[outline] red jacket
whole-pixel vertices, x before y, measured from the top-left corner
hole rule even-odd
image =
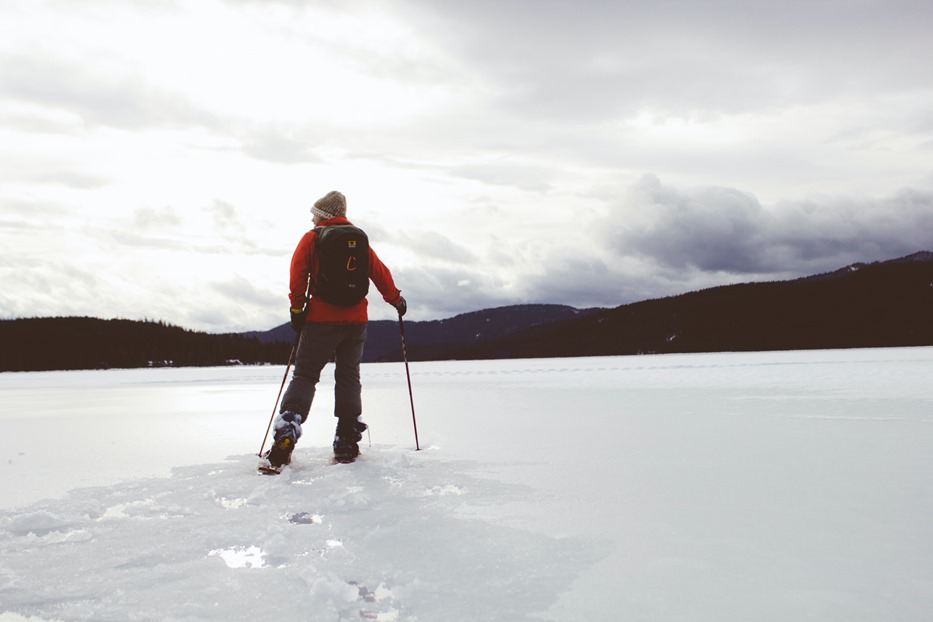
[[[319,267],[315,251],[316,231],[310,230],[301,238],[292,257],[290,271],[290,302],[293,309],[302,309],[307,301],[306,294],[309,278],[318,274]],[[309,322],[329,324],[359,324],[368,322],[367,308],[369,304],[365,298],[358,304],[350,307],[342,307],[329,304],[316,297],[312,290],[306,318]],[[370,278],[387,303],[394,304],[398,303],[402,293],[396,286],[389,270],[370,247],[369,254]],[[343,217],[337,217],[320,222],[318,226],[323,227],[334,225],[351,225],[350,221]]]

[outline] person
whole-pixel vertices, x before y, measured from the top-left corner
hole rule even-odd
[[[339,192],[332,191],[316,201],[311,209],[315,228],[304,234],[297,246],[290,264],[290,315],[292,327],[300,333],[293,376],[284,394],[279,412],[275,420],[273,445],[265,456],[273,468],[289,464],[295,444],[302,435],[302,425],[307,419],[322,370],[331,359],[335,362],[334,412],[337,422],[333,447],[335,459],[344,462],[351,461],[359,455],[359,442],[367,426],[361,419],[362,411],[360,366],[367,334],[368,303],[365,297],[350,306],[332,304],[323,299],[320,256],[316,251],[323,233],[327,228],[353,226],[346,216],[346,197]],[[372,249],[368,248],[369,280],[364,280],[367,289],[370,279],[385,301],[396,308],[400,317],[407,312],[407,303],[396,286],[391,273]]]

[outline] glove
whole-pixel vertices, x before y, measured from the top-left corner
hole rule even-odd
[[[296,333],[301,332],[306,320],[306,314],[304,309],[290,308],[290,322],[293,329]]]
[[[404,297],[400,296],[398,302],[393,305],[397,310],[400,317],[404,316],[407,311],[407,303]]]

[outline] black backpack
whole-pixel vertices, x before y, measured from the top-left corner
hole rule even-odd
[[[367,235],[360,229],[351,225],[335,225],[313,229],[317,233],[316,248],[319,270],[313,293],[329,304],[347,307],[356,305],[364,299],[369,289],[369,244]]]

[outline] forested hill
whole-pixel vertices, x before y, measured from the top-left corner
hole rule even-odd
[[[204,366],[286,361],[290,345],[262,343],[258,340],[240,335],[217,335],[192,331],[160,322],[121,320],[117,319],[107,320],[83,317],[0,320],[0,371],[26,371],[125,368],[171,366]]]
[[[114,319],[108,320],[84,317],[58,317],[0,320],[0,371],[26,371],[184,366],[206,366],[265,363],[286,364],[295,335],[288,323],[270,331],[236,334],[214,334],[192,331],[160,322]],[[590,312],[559,305],[520,305],[471,313],[444,320],[405,323],[409,348],[426,351],[436,344],[474,345],[537,325],[548,323]],[[398,321],[376,321],[370,323],[364,362],[401,360],[400,332]]]
[[[409,360],[586,356],[655,353],[738,351],[933,345],[933,253],[923,252],[888,262],[852,265],[834,272],[789,281],[731,285],[606,309],[579,309],[558,305],[522,305],[483,310],[436,321],[404,321]],[[228,335],[199,333],[159,322],[78,318],[36,318],[0,321],[0,371],[271,363],[285,365],[295,335],[287,324],[270,331]],[[371,321],[364,361],[398,361],[402,358],[399,324],[395,321]]]
[[[445,349],[451,346],[471,348],[488,343],[532,327],[544,325],[590,314],[604,309],[579,309],[561,305],[535,304],[501,307],[466,313],[442,320],[418,321],[405,320],[406,344],[411,351],[419,351],[423,356],[437,348]],[[363,362],[398,361],[402,358],[400,326],[398,321],[381,320],[369,322]],[[264,342],[289,341],[294,340],[294,333],[287,323],[269,331],[245,333]]]
[[[531,328],[477,346],[441,347],[413,355],[428,358],[504,358],[581,356],[730,351],[753,351],[933,345],[933,253],[921,252],[901,259],[871,264],[855,264],[836,271],[790,281],[723,286],[673,297],[630,304],[569,320]]]

